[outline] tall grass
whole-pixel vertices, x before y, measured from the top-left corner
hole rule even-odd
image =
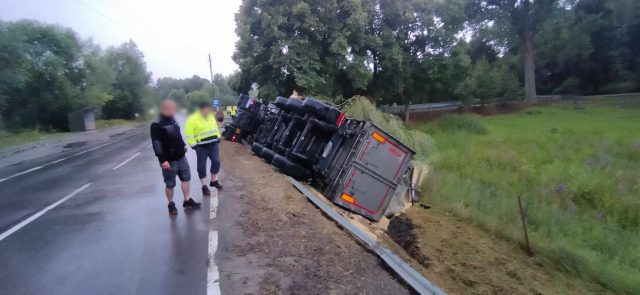
[[[455,117],[422,125],[419,129],[430,133],[438,143],[428,161],[435,169],[433,195],[435,205],[445,208],[506,238],[522,242],[516,196],[522,195],[535,252],[548,258],[569,272],[601,284],[620,293],[640,294],[640,108],[624,108],[590,105],[586,107],[560,106],[535,107],[520,113],[490,117],[469,117],[465,120]]]

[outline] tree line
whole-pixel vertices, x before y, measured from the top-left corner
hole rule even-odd
[[[223,106],[231,105],[235,105],[238,95],[228,84],[229,78],[221,74],[215,74],[213,78],[213,83],[206,79],[196,75],[186,79],[166,78],[162,78],[158,79],[155,86],[156,94],[159,98],[170,98],[187,107],[191,108],[198,103],[202,102],[209,101],[213,98],[218,99]]]
[[[231,82],[237,92],[248,92],[252,85],[259,84],[261,96],[289,95],[293,91],[329,98],[347,98],[356,95],[365,95],[384,103],[428,102],[458,99],[535,99],[538,94],[593,94],[640,91],[640,1],[627,0],[381,0],[244,0],[236,17],[238,40],[234,57],[241,70]]]
[[[161,78],[153,84],[142,52],[133,41],[104,49],[90,40],[83,40],[71,29],[30,20],[21,20],[12,22],[0,21],[0,129],[11,131],[18,131],[26,129],[55,130],[68,130],[67,115],[70,111],[91,107],[99,107],[99,117],[106,119],[132,119],[137,115],[144,116],[151,107],[161,98],[171,98],[187,103],[187,98],[191,101],[207,101],[220,96],[228,101],[236,97],[235,93],[227,84],[227,77],[216,75],[213,82],[197,76],[187,79]]]

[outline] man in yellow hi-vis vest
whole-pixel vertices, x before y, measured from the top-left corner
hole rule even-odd
[[[206,172],[207,159],[211,159],[211,169],[210,167],[211,178],[209,186],[214,187],[220,191],[223,187],[217,179],[217,175],[221,166],[219,155],[219,142],[221,135],[214,115],[213,108],[209,103],[201,103],[198,108],[189,118],[186,123],[185,130],[187,142],[196,152],[197,156],[197,170],[202,186],[203,195],[210,196],[210,191],[206,182],[207,170]]]
[[[231,120],[235,120],[235,118],[237,114],[237,106],[228,106],[227,108],[229,116],[233,119]]]

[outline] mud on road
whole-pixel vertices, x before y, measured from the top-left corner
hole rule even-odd
[[[409,294],[410,290],[391,273],[378,257],[366,250],[309,202],[285,177],[259,158],[252,155],[248,148],[237,143],[221,142],[221,153],[224,189],[219,195],[218,228],[221,238],[216,260],[220,268],[221,286],[223,294]]]

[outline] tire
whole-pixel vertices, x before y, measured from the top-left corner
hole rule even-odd
[[[234,124],[230,124],[226,126],[224,131],[223,138],[226,140],[231,140],[232,136],[234,135],[237,128]]]
[[[290,160],[280,155],[276,155],[273,159],[273,165],[277,168],[283,173],[296,179],[301,180],[307,179],[309,176],[309,171],[303,167],[290,161]]]
[[[276,155],[277,154],[273,151],[267,148],[263,148],[263,149],[260,155],[266,162],[271,163]]]
[[[306,114],[316,117],[323,117],[325,113],[329,110],[329,106],[313,98],[309,97],[304,100],[301,107],[303,112]]]
[[[264,148],[261,144],[257,143],[253,143],[251,148],[252,152],[259,156],[260,156]]]
[[[287,109],[287,104],[288,100],[286,98],[278,96],[275,101],[274,104],[274,105],[280,109],[285,110]]]
[[[333,107],[329,107],[329,109],[324,114],[322,120],[328,123],[335,125],[337,124],[338,120],[342,114],[337,108]]]
[[[310,161],[305,155],[291,152],[288,156],[288,158],[293,162],[302,165],[307,165],[311,162]]]
[[[302,104],[303,104],[302,100],[295,98],[289,98],[288,102],[287,103],[287,108],[289,112],[293,113],[302,114]]]

